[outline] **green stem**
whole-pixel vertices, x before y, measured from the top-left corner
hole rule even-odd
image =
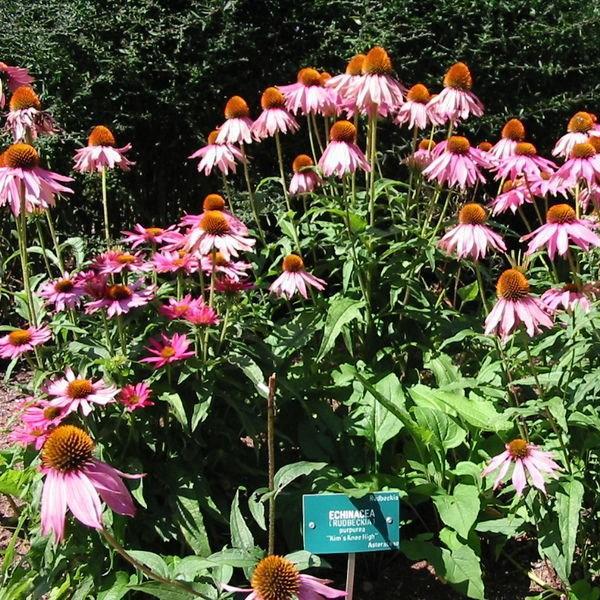
[[[51,238],[54,246],[55,252],[59,265],[62,275],[65,270],[61,251],[53,221],[52,216],[50,210],[45,210],[46,217]]]
[[[270,495],[268,503],[269,507],[268,538],[268,555],[271,556],[275,554],[275,523],[276,517],[275,494],[275,405],[276,383],[276,376],[274,372],[269,378],[268,383],[267,414],[267,431],[268,453],[268,483]]]
[[[310,115],[306,115],[307,120],[308,130],[310,146],[311,146],[311,151],[314,164],[317,164],[317,158],[314,140],[314,134],[313,136],[312,126],[311,122]]]
[[[254,193],[253,191],[249,173],[247,156],[245,150],[244,144],[241,142],[240,147],[243,157],[243,167],[245,180],[249,197],[251,208],[257,227],[258,234],[262,242],[265,243],[265,238],[263,230],[261,226],[259,216],[256,205]]]
[[[310,112],[309,117],[312,121],[315,136],[321,153],[322,154],[324,150],[324,145],[321,139],[320,133],[319,132],[315,114]]]
[[[236,217],[233,205],[233,197],[229,185],[226,175],[223,173],[221,173],[223,185],[225,196],[228,202],[229,208],[230,213]]]
[[[35,222],[41,249],[42,249],[42,253],[45,266],[48,274],[51,279],[52,277],[52,273],[49,261],[48,261],[46,244],[45,243],[43,232],[40,222],[36,218]]]
[[[154,580],[161,583],[184,591],[189,594],[202,598],[206,600],[210,600],[209,597],[197,591],[187,584],[180,581],[171,579],[161,576],[139,561],[130,555],[116,539],[104,529],[100,529],[99,533],[114,550],[124,559],[150,579]]]
[[[104,230],[106,243],[108,249],[110,246],[110,238],[109,223],[108,208],[107,189],[106,172],[106,168],[102,166],[101,173],[102,201],[103,205],[104,225]]]
[[[117,315],[117,325],[122,354],[125,356],[127,355],[126,348],[126,344],[123,319],[122,315]]]
[[[370,226],[374,228],[375,222],[375,178],[376,174],[375,167],[376,154],[377,132],[377,113],[373,116],[369,116],[368,128],[369,144],[369,161],[370,167],[369,190],[369,204]]]
[[[23,284],[26,296],[29,318],[30,322],[33,326],[37,326],[37,315],[35,311],[35,305],[29,275],[29,269],[27,249],[27,233],[26,229],[27,221],[27,212],[26,207],[25,192],[23,183],[21,181],[20,188],[20,209],[19,216],[16,217],[17,223],[17,230],[19,241],[19,245]]]

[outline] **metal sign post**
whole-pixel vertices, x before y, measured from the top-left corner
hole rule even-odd
[[[348,556],[347,566],[346,589],[346,600],[353,600],[354,584],[355,571],[356,557],[356,553],[349,553]]]

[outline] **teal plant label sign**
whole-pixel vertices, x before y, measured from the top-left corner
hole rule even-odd
[[[392,550],[399,549],[399,494],[395,492],[374,492],[360,498],[352,498],[344,494],[319,494],[303,496],[303,521],[304,549],[315,554],[356,553]]]

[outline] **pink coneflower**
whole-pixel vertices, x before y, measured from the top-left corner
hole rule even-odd
[[[528,255],[543,247],[547,247],[549,257],[552,261],[557,253],[562,256],[568,252],[570,242],[587,251],[591,247],[600,247],[600,239],[593,231],[598,225],[586,219],[577,219],[575,210],[567,204],[559,204],[549,208],[546,217],[546,223],[529,234],[521,237],[520,241],[529,241],[526,253]]]
[[[427,108],[427,104],[431,98],[429,91],[425,85],[418,83],[413,86],[408,90],[406,100],[400,107],[394,122],[399,125],[407,124],[409,129],[425,129],[430,122],[430,120]]]
[[[226,121],[218,130],[216,141],[217,144],[231,144],[252,143],[252,121],[249,117],[250,111],[246,102],[241,96],[233,96],[227,101],[224,111]]]
[[[299,125],[294,117],[285,109],[286,101],[281,91],[274,87],[269,87],[263,93],[261,99],[261,106],[263,110],[261,114],[254,122],[252,126],[252,132],[255,138],[259,141],[268,137],[272,137],[277,133],[294,133],[299,129]]]
[[[247,276],[247,271],[251,268],[251,264],[243,261],[234,261],[227,259],[221,252],[216,252],[214,255],[214,267],[215,273],[222,274],[234,280],[238,280]],[[202,270],[207,273],[212,273],[213,269],[213,256],[212,253],[201,258],[201,262]]]
[[[538,446],[532,444],[522,439],[515,439],[505,445],[506,450],[493,458],[481,474],[483,478],[500,467],[500,471],[494,482],[494,489],[498,488],[501,484],[509,469],[511,464],[515,464],[512,475],[512,482],[518,495],[521,495],[527,483],[527,474],[529,477],[532,485],[546,494],[543,473],[553,476],[560,470],[559,465],[553,461],[551,453],[540,450]]]
[[[153,227],[145,227],[140,224],[136,224],[132,231],[123,231],[122,234],[126,236],[123,240],[124,243],[131,243],[133,249],[144,244],[159,245],[165,243],[172,243],[179,240],[179,236],[174,225],[167,228]]]
[[[108,276],[99,274],[93,270],[87,270],[89,271],[80,272],[76,277],[77,282],[83,286],[86,294],[92,298],[99,299],[104,296],[108,282]]]
[[[93,410],[93,404],[104,405],[114,402],[114,398],[119,390],[113,386],[108,386],[104,381],[100,380],[94,381],[91,379],[76,376],[70,367],[66,369],[64,377],[49,383],[47,390],[48,395],[52,397],[51,404],[53,406],[63,407],[67,414],[75,412],[80,408],[83,415],[86,416]]]
[[[382,47],[374,47],[367,54],[362,65],[362,76],[357,82],[354,90],[356,108],[362,113],[373,117],[377,115],[384,117],[396,113],[404,101],[404,95],[407,90],[393,76],[393,66],[388,54]]]
[[[195,255],[183,250],[169,252],[165,251],[161,253],[155,253],[152,258],[153,264],[157,273],[164,273],[168,272],[173,273],[181,273],[190,274],[199,271],[199,262]]]
[[[122,388],[117,397],[117,401],[124,406],[126,410],[130,412],[156,404],[150,400],[152,393],[151,389],[147,384],[142,382],[135,385],[126,385]]]
[[[310,193],[322,184],[322,179],[314,168],[314,163],[311,157],[305,154],[301,154],[295,158],[292,165],[292,169],[294,174],[290,182],[289,189],[289,193],[293,196]]]
[[[319,579],[312,576],[300,573],[291,561],[281,556],[271,555],[261,560],[255,568],[250,581],[251,589],[239,588],[224,584],[223,587],[226,591],[247,593],[246,600],[322,600],[326,598],[340,598],[346,596],[346,592],[329,587],[331,581]]]
[[[495,251],[506,252],[506,247],[501,237],[490,229],[485,223],[487,219],[487,213],[480,204],[470,203],[461,208],[459,214],[459,224],[446,233],[439,242],[439,246],[449,253],[455,252],[459,259],[469,256],[476,261],[485,257],[489,247]]]
[[[16,329],[8,334],[0,337],[0,358],[11,359],[15,359],[28,352],[32,351],[35,347],[45,343],[52,337],[51,330],[46,326],[35,327],[31,326],[30,327],[21,329]]]
[[[590,204],[596,209],[600,208],[600,185],[592,185],[587,188],[583,189],[580,193],[579,199],[582,207],[584,211],[587,211]]]
[[[570,157],[553,175],[549,184],[549,190],[555,193],[560,188],[566,187],[573,188],[581,182],[585,182],[588,187],[597,183],[600,179],[600,157],[591,143],[586,142],[573,145],[571,152]]]
[[[205,304],[201,298],[197,299],[193,299],[190,293],[181,299],[169,298],[167,304],[164,304],[159,307],[159,313],[171,320],[178,319],[185,319],[190,312],[199,306]]]
[[[203,213],[197,215],[189,214],[185,214],[178,225],[183,228],[188,227],[198,227],[204,215],[208,211],[220,211],[227,220],[232,232],[245,236],[248,234],[248,228],[243,222],[226,210],[226,203],[224,198],[220,194],[211,193],[206,196],[203,201]],[[166,249],[172,249],[169,245]],[[186,241],[184,235],[183,243]],[[184,245],[180,243],[179,246]]]
[[[31,428],[49,429],[56,426],[61,423],[67,415],[66,410],[60,407],[52,405],[49,401],[41,399],[36,401],[25,409],[21,416],[22,421]]]
[[[324,290],[326,285],[325,281],[314,276],[306,271],[303,259],[299,255],[291,254],[284,258],[283,263],[283,272],[271,285],[269,289],[273,294],[291,299],[297,291],[306,299],[308,296],[308,289],[312,287],[318,290]]]
[[[210,175],[215,168],[225,175],[232,173],[236,173],[236,161],[242,163],[245,159],[243,153],[235,145],[228,143],[220,143],[216,141],[220,130],[216,129],[209,134],[207,141],[207,145],[199,149],[187,158],[192,159],[201,158],[198,167],[198,172],[204,171],[205,176]]]
[[[550,312],[555,312],[561,307],[567,311],[573,311],[577,305],[586,313],[590,312],[591,308],[591,304],[589,299],[581,288],[574,284],[567,284],[560,288],[552,288],[543,293],[540,299],[546,306]]]
[[[184,317],[187,322],[197,326],[209,326],[218,325],[220,321],[216,312],[213,308],[208,306],[201,300],[201,301],[192,307],[190,311],[188,311]]]
[[[471,90],[473,83],[471,72],[466,64],[459,62],[453,65],[446,73],[444,80],[444,89],[429,101],[428,108],[446,121],[454,122],[458,120],[465,120],[471,115],[478,117],[482,116],[484,111],[481,101],[475,96]]]
[[[237,281],[225,276],[226,277],[217,277],[215,281],[215,292],[221,293],[232,296],[236,295],[254,288],[254,284],[246,280],[239,280]]]
[[[430,165],[434,158],[434,150],[437,144],[433,141],[428,139],[422,139],[419,143],[416,151],[407,157],[404,162],[411,168],[417,169],[418,171],[422,171]]]
[[[91,268],[98,273],[102,275],[118,274],[124,272],[144,272],[151,268],[145,261],[141,252],[132,253],[115,250],[109,250],[97,256],[92,260]]]
[[[497,333],[503,341],[522,323],[526,326],[527,333],[531,337],[539,333],[542,327],[552,328],[552,321],[548,315],[544,306],[539,300],[530,294],[530,288],[528,280],[521,271],[512,268],[503,272],[499,278],[496,287],[498,300],[485,321],[485,334]]]
[[[8,436],[9,441],[26,447],[31,445],[35,447],[36,450],[40,450],[43,446],[49,435],[51,428],[38,426],[33,426],[25,423],[21,426],[15,427]]]
[[[501,138],[489,151],[494,158],[499,160],[515,154],[517,144],[525,139],[526,132],[523,124],[519,119],[513,118],[506,122],[506,123],[502,129]]]
[[[298,72],[296,84],[276,86],[284,96],[287,110],[295,114],[299,112],[303,114],[317,114],[330,115],[335,113],[336,107],[337,94],[333,89],[325,87],[321,75],[316,69],[310,68],[303,68]]]
[[[318,165],[325,176],[330,176],[335,175],[340,178],[349,173],[353,173],[359,168],[365,171],[371,171],[370,166],[363,152],[356,144],[356,127],[349,121],[342,120],[334,123],[330,130],[330,141],[323,153],[319,161]]]
[[[81,280],[65,272],[61,278],[44,283],[40,289],[39,294],[45,300],[47,304],[52,305],[57,312],[74,308],[79,304],[86,292],[84,284]]]
[[[600,132],[594,126],[595,124],[593,116],[589,113],[581,111],[576,113],[569,121],[567,128],[567,133],[558,140],[552,151],[552,156],[563,157],[568,157],[571,155],[574,145],[587,142],[590,136],[600,136]]]
[[[508,180],[503,184],[501,193],[495,199],[490,202],[489,206],[492,210],[493,215],[501,214],[510,210],[514,215],[520,207],[526,203],[532,204],[534,200],[530,191],[523,180]]]
[[[34,82],[34,78],[29,73],[27,68],[10,66],[3,62],[0,62],[0,75],[5,74],[7,79],[7,84],[10,91],[13,92],[21,86],[29,86]],[[5,97],[2,84],[2,80],[0,77],[0,109],[4,108],[5,104]]]
[[[0,206],[9,204],[14,215],[18,215],[20,211],[21,199],[21,188],[24,192],[26,209],[29,212],[35,208],[47,208],[55,205],[55,195],[65,193],[73,193],[73,190],[61,184],[72,181],[72,178],[63,176],[44,169],[39,166],[39,156],[36,150],[29,144],[17,143],[10,146],[3,154],[4,168],[0,168]]]
[[[537,155],[537,149],[533,144],[526,142],[518,142],[515,150],[515,154],[499,160],[497,164],[497,172],[496,179],[515,179],[519,177],[538,178],[545,172],[553,172],[558,168],[556,164]]]
[[[41,109],[41,103],[38,96],[32,88],[28,86],[21,86],[14,90],[9,103],[9,110],[5,128],[10,131],[15,142],[23,140],[34,140],[40,135],[53,133],[55,130],[55,123],[51,116],[46,112]]]
[[[102,309],[106,309],[106,313],[109,318],[128,313],[131,309],[143,306],[147,304],[154,298],[155,292],[154,286],[144,288],[144,284],[143,280],[139,280],[128,285],[120,284],[108,285],[105,290],[103,297],[97,300],[88,303],[85,307],[86,314],[92,314]]]
[[[347,65],[345,73],[332,77],[325,82],[325,86],[335,91],[338,98],[338,109],[348,107],[354,112],[356,108],[355,104],[356,96],[355,91],[362,78],[362,68],[366,56],[363,54],[358,54],[351,58]]]
[[[187,351],[191,343],[185,334],[179,334],[175,333],[170,337],[161,333],[160,338],[150,339],[147,349],[152,356],[140,360],[140,362],[152,364],[158,368],[195,356],[195,351]]]
[[[71,511],[74,517],[85,525],[97,529],[102,529],[102,510],[100,498],[116,513],[132,517],[136,513],[132,497],[121,478],[139,478],[143,476],[126,474],[101,461],[94,459],[92,453],[94,444],[90,436],[81,428],[70,425],[61,425],[50,433],[42,449],[42,471],[45,477],[42,495],[41,516],[41,531],[43,535],[53,533],[56,541],[61,541],[64,536],[64,527],[67,508]]]
[[[197,252],[201,255],[206,255],[214,250],[222,253],[227,260],[232,256],[238,256],[238,251],[251,251],[255,243],[254,239],[248,238],[233,230],[227,216],[221,211],[211,210],[203,213],[196,227],[191,228],[186,237],[185,249],[191,252]]]
[[[484,184],[485,178],[478,167],[489,168],[490,164],[478,149],[471,147],[467,138],[460,136],[451,136],[447,142],[438,144],[435,149],[436,156],[429,166],[422,173],[430,180],[436,180],[440,185],[447,184],[451,186],[457,185],[463,189],[475,185],[478,181]]]
[[[75,162],[74,169],[80,172],[89,172],[100,171],[117,167],[124,171],[128,171],[135,163],[130,161],[125,155],[131,148],[131,143],[117,149],[115,137],[109,128],[100,125],[93,128],[88,138],[88,146],[77,150],[74,157]]]

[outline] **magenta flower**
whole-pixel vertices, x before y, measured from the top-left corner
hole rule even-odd
[[[0,358],[11,359],[15,359],[28,352],[32,351],[37,346],[45,343],[52,337],[51,330],[46,326],[35,327],[31,326],[24,329],[16,329],[8,334],[0,337]]]
[[[300,112],[305,115],[314,114],[330,115],[335,114],[337,106],[336,107],[337,96],[336,92],[332,89],[325,87],[323,80],[319,72],[312,68],[303,68],[298,73],[296,83],[288,85],[280,85],[276,87],[284,96],[287,110],[294,114]]]
[[[522,180],[513,181],[509,180],[503,183],[502,192],[495,199],[490,202],[489,206],[492,210],[493,215],[501,214],[509,210],[514,214],[517,212],[518,208],[527,203],[532,204],[534,201],[529,189]]]
[[[326,87],[331,89],[337,94],[338,102],[338,110],[348,106],[352,112],[356,112],[356,95],[355,91],[358,87],[362,79],[362,69],[366,56],[363,54],[357,54],[348,62],[345,73],[330,78],[324,82]]]
[[[226,120],[224,124],[219,128],[216,140],[216,144],[239,144],[252,142],[252,121],[249,116],[250,113],[249,108],[245,100],[239,96],[233,96],[227,101],[224,112]]]
[[[261,560],[255,568],[250,581],[251,589],[239,588],[224,584],[222,586],[226,591],[247,593],[246,600],[262,600],[266,599],[287,600],[320,600],[331,598],[340,598],[346,596],[346,592],[329,587],[330,580],[324,580],[308,575],[300,573],[292,562],[284,557],[272,555]]]
[[[75,412],[80,408],[83,415],[85,416],[89,415],[93,408],[93,404],[97,404],[103,406],[115,401],[115,397],[118,391],[116,387],[107,385],[101,380],[96,381],[75,375],[70,367],[66,369],[64,377],[49,383],[47,387],[47,394],[52,397],[50,404],[53,406],[64,408],[67,414]]]
[[[523,177],[532,179],[541,177],[543,172],[554,172],[557,168],[556,164],[537,155],[537,149],[533,144],[526,142],[518,142],[515,150],[515,154],[504,158],[498,161],[496,168],[497,172],[496,179],[516,179],[519,177]]]
[[[75,518],[87,526],[96,529],[103,529],[101,498],[115,513],[133,517],[136,511],[131,495],[121,478],[139,478],[144,476],[126,474],[93,457],[92,453],[94,445],[92,439],[83,429],[70,425],[61,425],[50,433],[42,449],[42,471],[45,477],[42,495],[41,518],[41,531],[43,535],[53,533],[56,541],[61,541],[64,536],[65,517],[68,507]]]
[[[39,156],[36,150],[28,144],[17,143],[10,146],[3,154],[4,168],[0,168],[0,206],[8,204],[15,216],[20,213],[21,197],[21,189],[24,190],[26,211],[30,212],[35,208],[47,208],[55,205],[55,195],[65,193],[73,193],[73,190],[61,184],[72,181],[72,179],[46,170],[39,166]]]
[[[365,171],[370,171],[371,168],[363,152],[356,144],[356,128],[351,122],[343,120],[335,122],[330,130],[330,141],[323,153],[319,161],[318,165],[324,175],[328,177],[334,175],[341,178],[348,173],[353,173],[359,168]]]
[[[38,428],[48,430],[60,424],[67,415],[66,409],[52,405],[49,401],[41,399],[26,407],[21,416],[22,421],[29,427],[34,428]]]
[[[160,338],[150,339],[147,349],[152,356],[145,358],[140,361],[151,364],[158,368],[195,356],[195,352],[187,350],[191,344],[186,335],[174,333],[170,338],[166,334],[161,334]]]
[[[153,285],[145,288],[143,280],[139,280],[129,285],[119,284],[110,285],[106,287],[103,297],[88,303],[85,308],[86,314],[91,314],[105,308],[109,318],[128,313],[131,309],[143,306],[149,303],[154,297],[156,289]]]
[[[35,447],[36,450],[40,450],[43,446],[49,435],[51,428],[39,426],[33,426],[25,423],[21,426],[15,427],[9,435],[8,439],[12,442],[26,447],[31,445]]]
[[[159,245],[165,243],[172,243],[179,240],[179,235],[174,225],[167,228],[153,227],[145,227],[140,224],[136,224],[132,231],[124,231],[121,233],[125,236],[122,242],[131,244],[133,249],[144,244]]]
[[[565,187],[572,189],[581,182],[585,182],[587,187],[594,185],[600,180],[600,157],[591,143],[586,142],[573,145],[570,157],[552,176],[548,188],[554,193]]]
[[[185,319],[191,311],[204,305],[202,298],[193,299],[190,293],[181,299],[169,298],[167,304],[164,304],[159,307],[159,313],[170,320],[181,319]]]
[[[299,125],[296,120],[285,108],[285,98],[281,92],[276,87],[269,87],[263,93],[261,99],[261,106],[263,110],[261,114],[254,122],[252,126],[252,132],[255,138],[259,141],[268,137],[272,137],[277,133],[287,134],[288,132],[293,133],[299,129]]]
[[[591,309],[591,303],[585,292],[576,285],[572,284],[567,284],[560,288],[552,288],[543,293],[540,299],[543,304],[547,307],[549,312],[553,313],[561,308],[570,312],[574,310],[577,305],[586,313],[589,313]]]
[[[510,156],[514,156],[518,143],[524,141],[526,133],[523,123],[519,119],[513,118],[506,122],[501,133],[501,138],[489,151],[493,158],[500,160]]]
[[[584,211],[587,211],[590,204],[596,209],[600,208],[600,185],[592,185],[588,188],[586,188],[581,191],[579,199],[582,207]]]
[[[586,219],[577,219],[574,209],[566,204],[558,204],[549,209],[546,216],[546,223],[530,233],[521,237],[520,241],[529,241],[526,253],[528,255],[543,247],[547,247],[549,257],[552,261],[557,253],[562,256],[568,252],[570,242],[587,251],[591,247],[600,247],[600,239],[593,231],[598,225]]]
[[[314,168],[314,164],[312,158],[305,154],[301,154],[295,158],[292,165],[293,175],[289,187],[289,193],[293,196],[310,193],[312,192],[322,184],[322,180],[320,176]]]
[[[423,175],[430,180],[435,180],[441,185],[447,184],[451,186],[457,185],[463,189],[474,186],[478,181],[484,184],[485,178],[479,167],[487,168],[491,166],[481,151],[471,146],[467,138],[460,136],[451,136],[448,140],[437,145],[434,150],[435,157],[429,166],[423,171]]]
[[[305,270],[304,262],[300,256],[292,254],[285,257],[283,261],[283,272],[271,285],[269,289],[273,294],[291,299],[297,291],[306,299],[308,296],[308,289],[312,287],[318,290],[322,290],[326,287],[326,282],[312,275]]]
[[[84,282],[76,278],[65,272],[62,277],[56,280],[46,282],[40,289],[39,294],[45,300],[47,304],[52,305],[57,312],[72,309],[78,306],[86,292]]]
[[[89,136],[87,146],[76,151],[74,159],[75,161],[74,169],[80,172],[99,172],[105,169],[111,169],[118,167],[124,171],[128,171],[135,163],[130,161],[125,155],[131,148],[131,143],[121,148],[116,148],[116,140],[111,130],[104,126],[100,125],[94,127]]]
[[[212,307],[208,306],[202,301],[195,305],[185,314],[185,320],[190,323],[197,326],[212,326],[217,325],[221,322],[216,312]]]
[[[483,116],[483,105],[471,90],[473,83],[472,76],[467,65],[459,61],[448,70],[444,78],[444,88],[441,93],[431,98],[427,106],[434,115],[446,121],[454,122],[467,119],[471,114],[477,117]]]
[[[244,292],[254,288],[254,284],[246,280],[241,280],[237,281],[225,276],[226,277],[216,277],[215,284],[215,290],[216,292],[234,296],[242,292]]]
[[[499,278],[496,287],[498,299],[485,321],[485,334],[496,333],[504,341],[521,324],[525,325],[527,333],[531,337],[539,333],[542,327],[552,328],[552,321],[541,301],[530,294],[530,287],[527,279],[520,270],[510,268],[503,272]]]
[[[411,87],[408,91],[406,101],[399,108],[394,122],[399,125],[407,125],[409,129],[425,129],[430,123],[430,117],[427,108],[427,104],[431,98],[428,88],[420,83]]]
[[[41,109],[41,103],[35,91],[29,86],[20,86],[14,90],[10,100],[9,107],[5,129],[11,132],[14,141],[35,140],[40,135],[55,133],[55,123],[51,116],[46,112]]]
[[[130,412],[156,404],[150,400],[152,393],[151,389],[147,384],[142,382],[135,385],[126,385],[122,388],[117,397],[117,401],[124,406],[126,410]]]
[[[591,114],[582,111],[576,113],[569,121],[567,128],[567,133],[558,140],[552,151],[552,156],[563,157],[570,157],[573,149],[576,144],[584,143],[588,142],[590,136],[600,136],[600,132],[596,129],[594,119]]]
[[[482,473],[483,478],[495,470],[500,469],[494,483],[494,490],[500,486],[510,467],[513,463],[512,482],[518,495],[521,495],[527,483],[528,476],[532,485],[544,493],[546,493],[543,473],[553,476],[561,469],[552,459],[551,453],[542,451],[538,447],[522,439],[515,439],[505,445],[506,450],[492,459]]]
[[[109,250],[97,256],[92,260],[91,268],[98,273],[102,275],[107,275],[116,274],[124,272],[146,272],[152,267],[146,263],[141,252],[132,253],[115,250]]]
[[[236,161],[242,162],[246,159],[239,148],[229,143],[220,143],[216,141],[220,130],[214,130],[208,135],[207,145],[201,148],[187,158],[192,159],[200,158],[197,171],[202,172],[207,176],[216,168],[223,174],[236,173]]]
[[[460,259],[469,256],[476,261],[485,257],[489,247],[495,251],[506,252],[506,247],[501,237],[490,229],[485,223],[487,219],[487,213],[481,205],[474,203],[469,203],[462,207],[459,213],[459,224],[445,234],[438,244],[443,249],[449,253],[455,252]]]
[[[198,220],[198,224],[187,232],[184,249],[190,252],[197,252],[201,255],[209,254],[214,250],[222,253],[227,260],[232,256],[238,256],[239,251],[251,251],[255,243],[254,239],[248,238],[232,228],[230,219],[222,211],[210,210],[203,213]]]
[[[164,273],[168,272],[175,273],[179,272],[187,274],[193,273],[199,271],[199,260],[192,254],[183,250],[178,251],[157,253],[153,255],[152,260],[155,269],[157,273]]]
[[[422,171],[428,167],[435,158],[434,153],[436,143],[428,139],[424,139],[419,142],[418,147],[415,152],[407,157],[404,161],[409,167],[417,170]]]

